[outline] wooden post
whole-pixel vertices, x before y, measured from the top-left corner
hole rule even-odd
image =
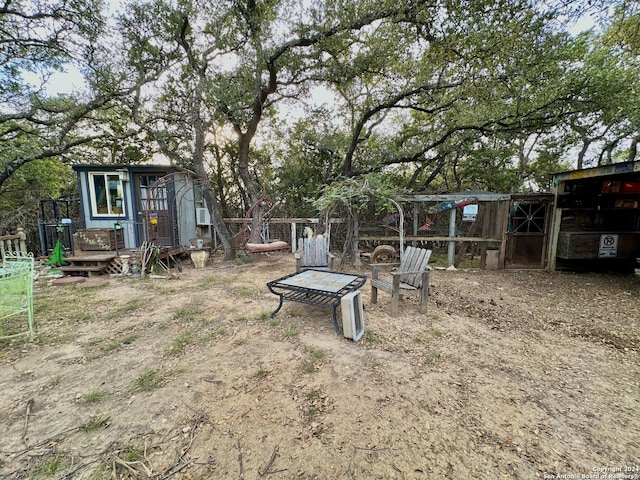
[[[292,251],[294,254],[297,250],[297,239],[296,224],[293,220],[291,223],[291,241]]]
[[[484,210],[482,218],[481,233],[482,237],[488,237],[490,227],[491,223],[494,219],[495,215],[491,208],[491,207],[494,202],[483,202],[481,205]],[[480,261],[480,269],[486,269],[486,259],[487,255],[488,243],[484,242],[481,246]]]
[[[449,220],[449,237],[455,237],[456,227],[456,219],[457,209],[453,207],[450,211]],[[448,266],[454,265],[455,244],[455,240],[450,240],[448,244]]]
[[[359,233],[359,225],[358,218],[354,216],[354,225],[353,244],[354,266],[357,268],[361,267],[361,264],[359,252],[359,239],[358,241]]]
[[[502,233],[501,231],[502,238],[500,254],[499,259],[499,268],[504,270],[506,262],[506,254],[508,234],[508,227],[510,216],[510,212],[511,200],[507,200],[505,201],[501,201],[500,204],[502,206],[503,218]]]
[[[553,220],[551,235],[549,240],[548,263],[548,269],[551,271],[555,271],[557,267],[556,263],[557,247],[560,230],[562,219],[562,214],[563,210],[560,208],[556,208],[555,202],[553,207],[554,211]]]
[[[413,206],[413,235],[417,237],[419,225],[418,210],[418,203],[414,201]],[[417,243],[414,239],[414,241],[412,241],[412,246],[417,247]]]
[[[25,233],[23,228],[19,227],[18,229],[17,227],[17,233],[19,244],[19,251],[27,253],[26,238],[26,233]]]

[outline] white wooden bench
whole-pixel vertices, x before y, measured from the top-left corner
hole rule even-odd
[[[399,304],[402,294],[420,293],[419,313],[426,313],[428,300],[428,289],[429,275],[428,264],[431,254],[431,250],[407,246],[399,264],[391,263],[371,264],[372,271],[371,284],[371,303],[376,305],[378,289],[391,295],[391,314],[395,316],[399,311]],[[398,266],[397,270],[391,272],[391,280],[379,278],[381,267]]]

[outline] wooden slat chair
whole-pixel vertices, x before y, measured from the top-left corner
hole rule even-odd
[[[407,246],[399,264],[393,263],[371,264],[372,269],[371,286],[371,303],[376,305],[378,289],[391,295],[391,315],[398,315],[401,295],[420,292],[420,302],[419,309],[420,313],[427,313],[429,272],[427,265],[431,255],[431,250]],[[384,280],[379,277],[381,266],[399,266],[396,271],[391,272],[392,281]]]
[[[299,239],[298,248],[294,255],[296,259],[296,265],[297,271],[308,268],[327,270],[333,270],[333,263],[335,256],[329,252],[327,239],[323,237],[318,237],[314,238],[303,238]]]

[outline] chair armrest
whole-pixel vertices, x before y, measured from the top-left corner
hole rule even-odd
[[[372,280],[377,280],[379,277],[379,269],[380,267],[391,266],[397,266],[401,264],[399,263],[373,263],[375,264],[370,264],[370,265],[372,272]]]
[[[422,273],[427,270],[422,270],[418,271],[412,271],[396,272],[388,272],[392,275],[397,275],[399,276],[409,274],[409,275],[414,274],[422,274]]]

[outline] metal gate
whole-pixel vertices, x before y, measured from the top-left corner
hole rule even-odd
[[[508,225],[506,237],[505,268],[521,268],[544,269],[546,265],[547,248],[553,199],[553,194],[533,194],[529,195],[511,195]]]

